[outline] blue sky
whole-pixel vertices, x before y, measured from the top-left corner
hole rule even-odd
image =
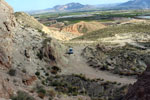
[[[25,11],[36,10],[48,8],[51,8],[56,5],[60,5],[72,2],[78,2],[84,4],[88,4],[92,5],[99,4],[107,4],[114,3],[125,2],[129,0],[6,0],[6,2],[7,2],[13,7],[15,11]]]

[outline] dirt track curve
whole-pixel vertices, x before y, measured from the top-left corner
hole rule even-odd
[[[75,46],[73,47],[74,51],[74,54],[69,56],[68,57],[69,60],[68,61],[67,67],[63,70],[62,74],[73,74],[71,73],[78,74],[83,74],[88,78],[92,79],[99,78],[106,80],[104,81],[109,81],[116,82],[124,84],[132,84],[137,81],[136,80],[136,79],[132,77],[127,77],[123,76],[121,77],[118,75],[110,73],[107,71],[103,71],[97,70],[87,65],[89,64],[86,63],[86,59],[84,59],[81,55],[81,53],[83,49],[86,46],[77,45],[79,46]]]

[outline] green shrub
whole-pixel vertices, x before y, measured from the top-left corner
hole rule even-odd
[[[22,71],[23,73],[27,73],[26,69],[23,69]]]
[[[11,100],[36,100],[34,98],[27,93],[22,91],[18,91],[17,96],[15,96],[11,97]]]
[[[37,71],[35,74],[36,76],[40,76],[40,72]]]
[[[37,57],[41,60],[43,59],[43,55],[41,50],[37,53]]]
[[[41,88],[38,88],[37,93],[41,93],[46,94],[46,90],[42,87],[39,87]]]
[[[49,76],[49,73],[45,73],[45,76]]]
[[[48,92],[49,100],[54,100],[52,99],[56,96],[56,92],[53,90],[49,90]]]
[[[14,69],[10,69],[8,73],[10,76],[16,76],[16,70]]]
[[[46,94],[46,90],[42,87],[38,87],[40,88],[37,88],[37,92],[39,97],[42,98],[44,98]]]

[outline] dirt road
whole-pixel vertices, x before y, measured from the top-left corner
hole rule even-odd
[[[107,71],[103,71],[97,70],[87,65],[89,64],[86,63],[86,59],[84,59],[81,55],[81,53],[83,49],[86,46],[79,45],[81,46],[77,45],[79,46],[75,46],[73,47],[74,51],[74,54],[69,56],[68,57],[69,60],[68,61],[67,67],[63,70],[62,74],[73,74],[71,73],[78,74],[83,74],[87,77],[91,79],[100,78],[106,80],[104,81],[109,81],[116,82],[124,84],[132,84],[137,81],[136,80],[136,79],[132,77],[127,77],[123,76],[121,77],[118,75],[110,73]]]

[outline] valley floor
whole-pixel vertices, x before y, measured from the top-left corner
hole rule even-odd
[[[129,33],[127,33],[120,35],[116,35],[112,37],[104,38],[101,39],[97,41],[87,40],[75,40],[66,42],[62,42],[65,44],[73,47],[74,53],[73,55],[64,55],[69,59],[66,67],[63,71],[62,74],[82,74],[86,76],[87,78],[94,79],[98,79],[98,78],[106,80],[104,81],[118,82],[116,83],[129,84],[133,84],[137,80],[135,76],[124,76],[116,74],[110,73],[109,71],[105,71],[93,68],[92,67],[88,65],[87,61],[83,56],[82,58],[81,54],[83,51],[83,49],[89,45],[94,45],[99,43],[106,44],[111,44],[112,46],[121,47],[125,46],[127,44],[136,48],[142,49],[146,49],[146,47],[145,46],[138,43],[137,41],[149,41],[149,35],[143,34],[136,34],[136,33],[133,35]],[[150,50],[148,49],[145,51],[147,52]]]
[[[73,46],[74,52],[74,54],[72,55],[67,55],[69,60],[67,65],[63,72],[61,73],[64,74],[82,74],[86,76],[87,78],[94,79],[105,79],[103,80],[108,81],[115,82],[125,84],[134,84],[132,83],[136,82],[136,78],[134,77],[129,77],[121,76],[107,72],[108,71],[103,71],[97,70],[93,68],[90,67],[86,62],[87,62],[86,59],[84,59],[81,55],[81,53],[85,47],[85,45],[75,45]]]

